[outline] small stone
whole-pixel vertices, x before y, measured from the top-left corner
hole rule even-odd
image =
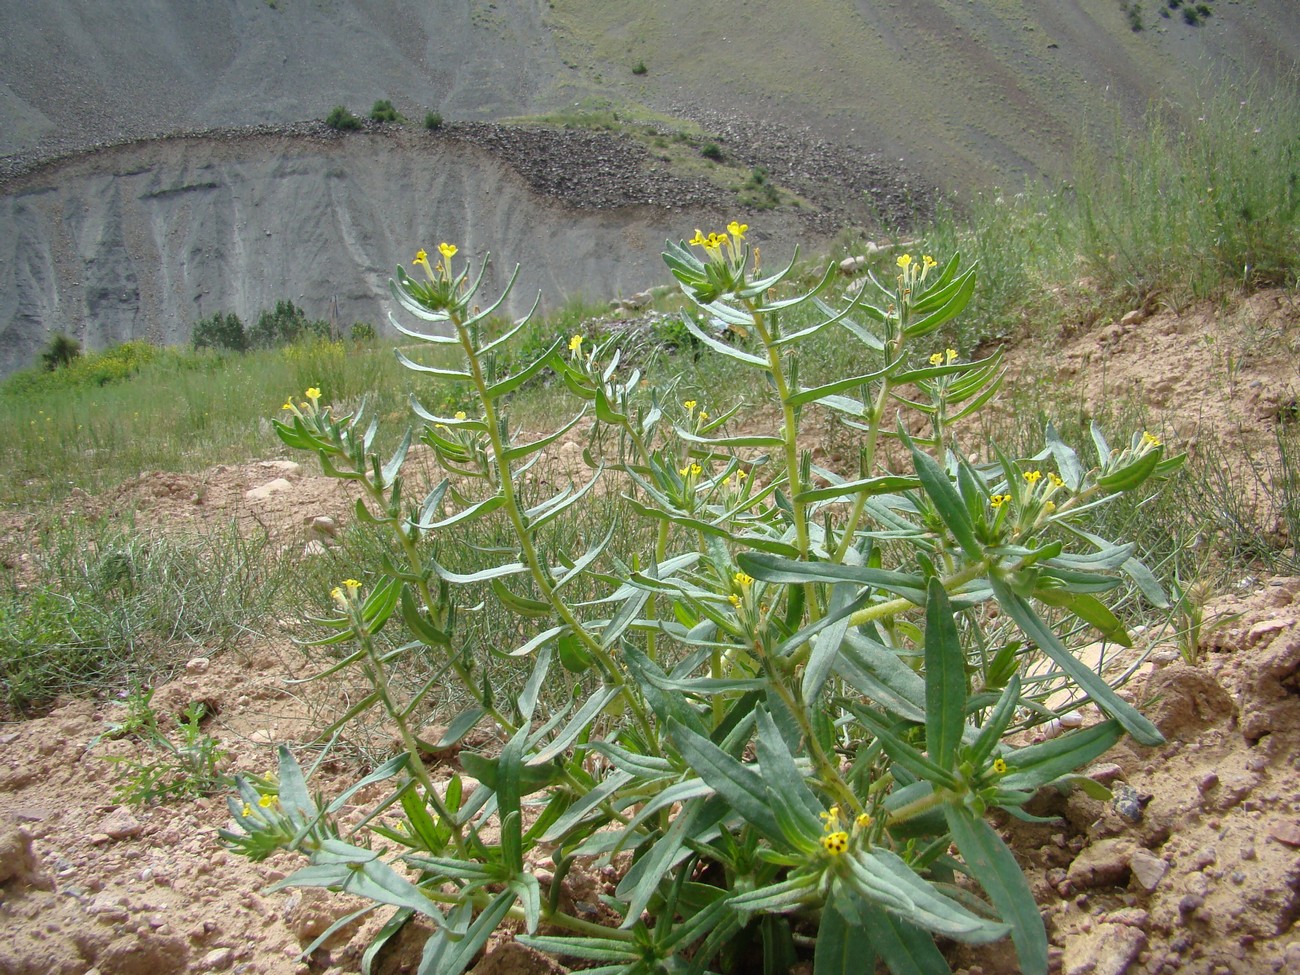
[[[1082,889],[1111,886],[1122,884],[1129,873],[1129,862],[1133,846],[1130,840],[1119,838],[1110,838],[1097,841],[1081,852],[1068,869],[1068,880],[1075,888]]]
[[[311,557],[320,556],[326,554],[327,550],[323,543],[316,539],[313,539],[308,541],[304,547],[303,553],[303,557]]]
[[[1149,921],[1149,913],[1145,910],[1132,907],[1127,907],[1111,912],[1106,918],[1107,922],[1121,924],[1132,927],[1145,928]]]
[[[206,673],[210,666],[210,659],[205,657],[194,657],[187,661],[185,666],[187,674],[196,675]]]
[[[1134,309],[1122,316],[1119,323],[1123,327],[1127,327],[1139,324],[1147,318],[1146,313],[1141,309]]]
[[[1084,776],[1103,785],[1108,785],[1123,776],[1123,771],[1120,765],[1113,763],[1100,763],[1085,770]]]
[[[1293,848],[1300,848],[1300,825],[1294,821],[1287,821],[1274,824],[1270,829],[1268,834],[1271,838],[1284,845]]]
[[[145,826],[128,811],[119,808],[108,815],[100,824],[100,831],[111,839],[116,840],[128,839],[139,835]]]
[[[1168,869],[1168,863],[1162,858],[1144,849],[1139,849],[1134,852],[1130,859],[1130,868],[1134,878],[1142,888],[1149,892],[1154,891]]]
[[[1198,791],[1203,795],[1215,788],[1219,783],[1219,778],[1216,772],[1211,771],[1200,777],[1197,783]]]
[[[333,538],[337,535],[337,524],[334,519],[328,516],[317,516],[311,519],[310,526],[311,530],[323,535]]]
[[[205,970],[216,971],[222,971],[230,967],[234,960],[234,951],[229,948],[218,948],[210,951],[204,955],[200,962],[200,967]]]
[[[258,501],[265,500],[278,493],[282,493],[293,489],[292,483],[282,476],[258,487],[245,491],[245,498],[250,501]]]
[[[270,744],[274,742],[275,738],[273,732],[268,729],[256,729],[249,736],[250,742],[257,744]]]

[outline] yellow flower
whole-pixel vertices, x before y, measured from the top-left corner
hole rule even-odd
[[[996,758],[992,765],[992,770],[995,775],[1001,776],[1006,774],[1008,770],[1007,763],[1001,758]]]
[[[707,420],[709,415],[706,411],[701,410],[698,416],[698,421],[702,422]]]
[[[738,240],[743,239],[745,233],[748,229],[748,225],[733,221],[728,224],[727,229],[732,236]]]
[[[690,475],[698,477],[702,472],[702,467],[697,463],[691,463],[689,470]]]
[[[949,347],[946,351],[946,359],[948,363],[953,362],[958,356],[958,351]]]
[[[287,400],[285,404],[280,408],[283,410],[292,411],[294,408],[291,400]]]
[[[357,580],[349,578],[345,580],[343,584],[350,592],[354,593],[361,587],[361,583]]]
[[[1044,512],[1048,514],[1054,513],[1057,507],[1055,503],[1049,500],[1044,503]]]
[[[897,259],[897,265],[904,270],[908,269],[912,262],[912,259],[910,255],[905,253]]]
[[[420,249],[417,253],[413,261],[413,265],[423,265],[427,268],[428,267],[427,254],[424,249]]]
[[[733,577],[733,583],[742,590],[748,588],[754,581],[752,577],[742,571],[738,571]]]
[[[927,255],[923,255],[922,261],[924,270],[928,270],[938,265],[931,255],[925,254]]]
[[[1030,485],[1036,484],[1042,477],[1041,471],[1037,470],[1023,472],[1023,476]]]
[[[1012,496],[1009,494],[995,494],[990,499],[990,505],[995,509],[1001,508],[1004,504],[1012,500]]]
[[[833,856],[837,856],[843,854],[848,849],[849,837],[848,832],[838,831],[830,834],[822,838],[821,843],[824,849]]]
[[[278,800],[276,796],[271,794],[267,794],[260,797],[258,804],[261,808],[268,809],[274,806]]]
[[[1055,488],[1059,488],[1064,486],[1064,482],[1060,475],[1055,472],[1049,472],[1048,477],[1050,485]]]
[[[568,348],[571,353],[579,353],[583,340],[583,336],[576,334],[571,337],[568,344]]]
[[[330,595],[334,602],[340,606],[340,608],[346,608],[347,604],[346,598],[341,587],[336,586],[330,590]]]
[[[688,243],[692,246],[706,246],[706,241],[700,229],[696,227],[695,235]]]
[[[438,245],[439,252],[445,260],[449,261],[459,250],[454,244],[443,242]]]
[[[1148,432],[1144,432],[1142,436],[1141,445],[1145,448],[1157,448],[1163,445],[1160,439]]]
[[[251,816],[252,812],[252,807],[248,803],[244,803],[241,812],[243,817],[247,818]]]
[[[738,609],[740,605],[740,597],[734,594],[732,594],[727,597],[729,602],[733,607]]]
[[[309,400],[311,400],[313,404],[317,402],[321,396],[321,390],[317,387],[312,387],[307,389],[305,394]]]
[[[942,364],[944,360],[944,357],[942,353],[936,352],[929,357],[929,361],[931,365],[937,366]]]
[[[467,415],[464,411],[457,411],[454,415],[454,419],[459,420],[457,421],[465,420]]]
[[[828,811],[819,814],[824,824],[824,830],[828,833],[833,833],[840,829],[840,807],[836,805],[831,807]]]
[[[866,813],[860,813],[855,820],[855,827],[859,830],[867,828],[871,824],[872,820],[871,816]]]
[[[687,400],[683,402],[683,407],[687,409],[692,415],[698,403],[694,400]]]

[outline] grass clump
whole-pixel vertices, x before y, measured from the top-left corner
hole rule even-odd
[[[337,131],[352,131],[359,130],[362,126],[362,121],[345,106],[339,105],[333,108],[327,116],[324,122],[328,127]]]

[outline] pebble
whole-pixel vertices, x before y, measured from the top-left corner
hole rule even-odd
[[[187,661],[185,668],[187,673],[193,675],[202,674],[207,672],[210,666],[210,659],[205,657],[194,657]]]
[[[1290,848],[1300,848],[1300,824],[1294,821],[1287,821],[1274,824],[1269,831],[1269,837]]]
[[[1134,878],[1142,888],[1149,892],[1154,891],[1168,870],[1169,865],[1164,859],[1144,849],[1140,849],[1135,851],[1130,859],[1130,868]]]

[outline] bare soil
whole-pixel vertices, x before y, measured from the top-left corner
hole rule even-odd
[[[1121,744],[1088,772],[1111,787],[1116,800],[1105,804],[1077,792],[1041,794],[1034,812],[1059,817],[1045,826],[1000,822],[1027,870],[1049,927],[1055,968],[1066,975],[1217,975],[1300,971],[1300,650],[1300,578],[1257,579],[1250,566],[1241,566],[1242,585],[1211,600],[1201,655],[1189,664],[1170,646],[1141,646],[1150,660],[1126,689],[1169,738],[1160,749]],[[229,821],[224,795],[134,810],[113,802],[116,769],[105,756],[139,754],[139,742],[97,738],[122,714],[118,700],[66,700],[44,717],[0,725],[0,975],[187,975],[221,971],[266,975],[355,972],[373,922],[303,959],[303,948],[353,905],[318,891],[267,892],[299,864],[288,854],[255,865],[220,849],[216,831]],[[1220,305],[1139,310],[1124,323],[1092,323],[1050,349],[1021,349],[1011,354],[1019,380],[1071,384],[1090,405],[1123,391],[1152,408],[1170,445],[1196,451],[1208,442],[1237,447],[1241,464],[1269,447],[1272,424],[1291,421],[1300,382],[1294,349],[1300,313],[1293,293],[1263,292]],[[288,638],[251,637],[223,655],[197,654],[155,693],[154,703],[168,724],[194,699],[215,711],[206,728],[230,752],[230,769],[263,773],[272,767],[276,743],[309,741],[341,698],[307,697],[290,680],[305,673],[309,663]],[[69,500],[81,513],[137,510],[160,530],[193,531],[239,519],[298,551],[312,542],[311,518],[347,518],[350,500],[337,483],[270,457],[197,475],[150,472],[104,497]],[[484,956],[475,972],[550,973],[565,970],[505,939]],[[966,975],[1011,975],[1010,952],[1002,948],[952,954]],[[319,786],[326,794],[357,777],[358,770],[340,759],[320,770]],[[25,541],[21,524],[11,524],[5,546],[11,553]],[[388,971],[414,970],[409,951],[386,962]],[[279,479],[285,484],[261,498],[247,494]]]

